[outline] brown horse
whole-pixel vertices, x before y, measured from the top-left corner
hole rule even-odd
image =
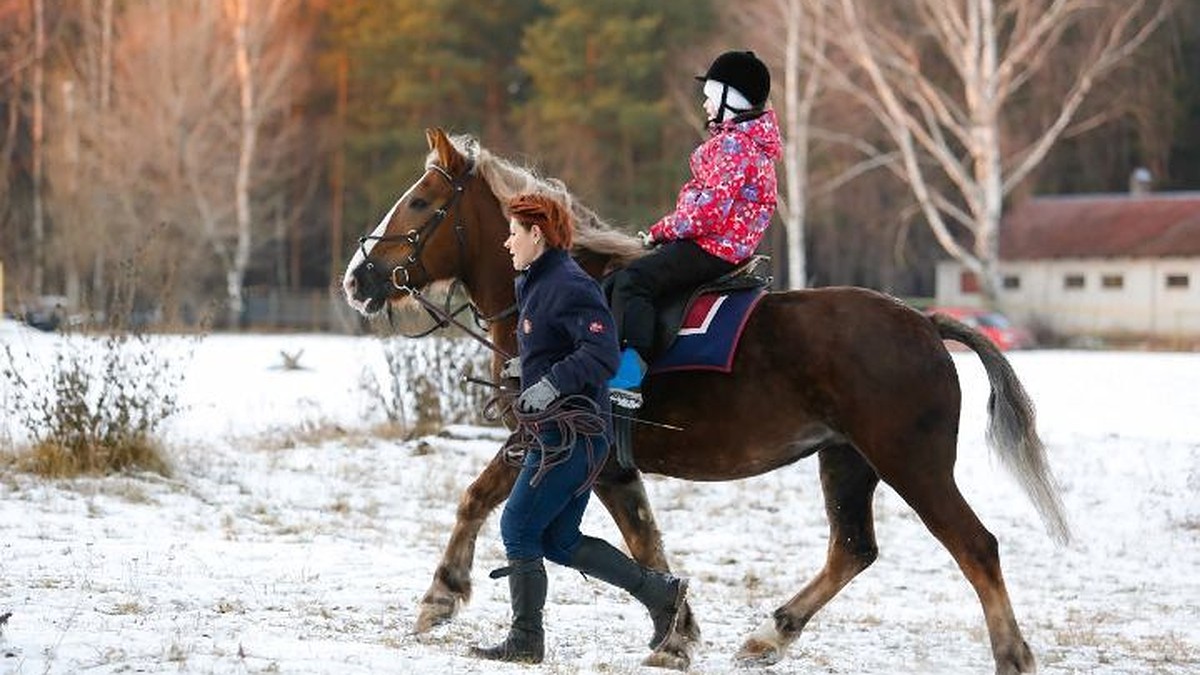
[[[1064,541],[1069,535],[1026,393],[1004,355],[979,333],[943,316],[928,317],[888,296],[865,289],[843,287],[769,293],[747,323],[731,373],[671,372],[649,376],[644,384],[643,418],[682,427],[682,432],[635,424],[634,445],[640,470],[691,480],[720,481],[757,475],[817,454],[830,532],[825,568],[746,639],[736,658],[747,665],[776,663],[816,612],[877,557],[871,498],[880,479],[892,487],[912,508],[957,562],[982,604],[998,674],[1033,672],[1035,660],[1017,625],[1001,571],[997,543],[961,495],[953,477],[961,397],[956,369],[942,340],[953,339],[973,349],[985,365],[990,384],[988,441],[1022,483],[1050,531]],[[642,253],[636,240],[605,225],[557,182],[541,178],[480,148],[472,139],[431,130],[425,174],[400,198],[351,260],[343,282],[348,303],[368,315],[436,281],[457,279],[466,287],[478,315],[491,318],[489,336],[503,350],[515,354],[514,271],[503,245],[508,225],[500,203],[515,193],[538,190],[560,197],[576,214],[575,256],[595,275]],[[516,473],[497,455],[460,498],[455,528],[422,605],[416,628],[422,632],[450,619],[469,596],[475,541],[484,520],[508,495]],[[666,569],[666,558],[639,472],[621,469],[611,459],[594,491],[617,523],[633,556],[643,564]],[[645,663],[685,669],[700,631],[689,607],[683,607],[676,633]]]

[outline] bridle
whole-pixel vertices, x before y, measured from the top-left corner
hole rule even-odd
[[[515,304],[492,316],[483,315],[474,303],[469,300],[456,309],[451,310],[451,302],[457,290],[464,284],[456,277],[446,295],[444,307],[435,312],[431,308],[431,303],[413,283],[414,278],[428,280],[431,276],[423,263],[422,255],[427,244],[439,226],[459,203],[471,178],[475,175],[475,162],[469,161],[466,171],[456,178],[445,169],[435,164],[429,164],[425,173],[432,171],[443,177],[450,185],[452,192],[446,202],[432,213],[420,227],[403,234],[389,235],[378,235],[370,234],[358,237],[359,249],[368,268],[374,272],[376,265],[367,252],[365,245],[368,241],[383,242],[407,242],[410,251],[406,259],[391,269],[386,277],[396,289],[414,298],[436,322],[432,327],[415,335],[405,335],[410,338],[420,338],[451,325],[451,319],[469,308],[477,326],[485,330],[486,324],[515,314],[517,308]],[[459,269],[466,269],[466,245],[467,227],[460,211],[456,216],[454,227],[459,259]]]
[[[403,234],[391,235],[376,235],[370,234],[359,237],[358,241],[362,255],[370,268],[375,269],[364,245],[369,241],[383,242],[404,241],[410,246],[410,252],[406,260],[392,269],[388,277],[397,290],[408,292],[414,290],[411,284],[410,266],[416,265],[422,275],[426,278],[430,276],[421,259],[425,246],[438,227],[461,199],[467,183],[474,174],[473,164],[458,178],[453,177],[449,172],[435,164],[431,164],[425,172],[433,171],[445,178],[452,188],[452,193],[446,203],[432,213],[428,219],[418,228]],[[465,259],[465,243],[466,229],[461,215],[456,219],[455,230],[459,250],[460,260]]]

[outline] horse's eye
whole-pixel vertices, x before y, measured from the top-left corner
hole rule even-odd
[[[410,208],[417,210],[421,210],[426,208],[429,206],[429,202],[427,200],[420,198],[414,198],[410,203]]]

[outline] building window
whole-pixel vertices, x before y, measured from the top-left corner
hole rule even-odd
[[[1190,280],[1188,274],[1166,274],[1165,284],[1167,289],[1188,289]]]
[[[1021,289],[1021,278],[1017,275],[1005,275],[1002,279],[1002,287],[1007,290],[1015,291]]]
[[[960,293],[967,294],[976,294],[980,292],[980,285],[977,277],[972,271],[963,271],[960,275]]]
[[[1121,290],[1124,286],[1124,279],[1122,274],[1107,274],[1102,276],[1101,281],[1102,288],[1109,290]]]
[[[1085,277],[1081,274],[1069,274],[1064,276],[1063,281],[1063,288],[1069,290],[1081,290],[1085,288]]]

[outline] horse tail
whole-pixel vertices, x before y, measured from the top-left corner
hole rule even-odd
[[[1071,536],[1056,482],[1049,468],[1044,445],[1036,431],[1034,407],[1031,400],[1008,360],[995,344],[981,333],[950,317],[934,313],[931,318],[943,339],[951,339],[966,345],[978,355],[986,371],[991,389],[988,401],[989,420],[986,435],[988,444],[1000,457],[1003,464],[1016,478],[1033,503],[1049,533],[1060,543],[1068,542]]]

